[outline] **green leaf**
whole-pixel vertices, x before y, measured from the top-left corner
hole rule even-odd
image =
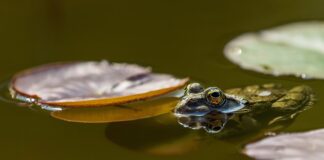
[[[310,22],[302,22],[289,24],[254,33],[246,33],[234,39],[227,44],[224,50],[225,56],[234,63],[239,65],[241,68],[277,76],[282,75],[293,75],[304,78],[313,78],[324,79],[324,22],[308,21]]]

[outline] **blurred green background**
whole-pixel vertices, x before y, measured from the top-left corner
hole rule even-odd
[[[242,33],[257,30],[291,22],[306,20],[324,20],[324,1],[318,0],[260,0],[235,1],[231,0],[215,1],[194,1],[190,0],[158,1],[129,0],[109,1],[99,0],[95,1],[31,0],[1,0],[0,5],[0,45],[1,49],[0,68],[0,79],[6,80],[15,73],[23,69],[42,64],[60,61],[83,60],[97,60],[106,59],[110,61],[135,63],[146,66],[152,66],[154,71],[170,73],[180,77],[188,76],[207,85],[215,85],[224,88],[271,82],[279,82],[289,87],[298,84],[307,84],[314,88],[318,99],[323,99],[324,89],[323,81],[315,80],[302,80],[291,77],[274,77],[241,70],[224,58],[222,51],[225,44],[234,37]],[[125,147],[107,136],[110,130],[119,127],[110,127],[105,124],[81,124],[65,122],[53,119],[48,115],[0,101],[0,125],[2,129],[0,133],[0,159],[129,159],[199,159],[239,159],[246,158],[239,153],[240,143],[232,143],[216,140],[211,143],[205,143],[194,151],[176,156],[158,156]],[[284,131],[298,131],[324,127],[324,119],[321,114],[324,110],[322,106],[324,102],[318,101],[312,109],[300,115],[292,125]],[[126,122],[117,126],[130,128],[116,131],[121,137],[134,138],[130,143],[141,145],[145,140],[145,136],[152,135],[157,139],[165,132],[169,132],[168,128],[162,132],[156,132],[144,127],[150,120],[140,122]],[[190,130],[183,131],[180,126],[174,128],[191,134]],[[138,126],[140,130],[136,131],[136,137],[132,133]],[[141,135],[140,141],[134,142]]]

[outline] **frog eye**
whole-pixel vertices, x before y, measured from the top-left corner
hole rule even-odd
[[[225,96],[221,90],[217,88],[209,88],[211,89],[207,90],[206,97],[211,104],[216,105],[218,106],[223,104],[225,101]]]

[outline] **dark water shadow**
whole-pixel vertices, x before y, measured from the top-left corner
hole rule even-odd
[[[294,123],[296,116],[292,118],[288,118],[283,120],[280,120],[274,123],[270,124],[271,120],[274,120],[276,117],[273,116],[273,114],[264,114],[257,117],[253,117],[256,119],[247,119],[242,122],[242,124],[238,124],[235,122],[231,121],[229,122],[224,130],[215,136],[216,139],[228,142],[237,145],[237,146],[242,147],[246,144],[263,138],[267,136],[271,136],[279,133],[283,131],[287,128]]]
[[[108,140],[122,147],[126,148],[130,150],[147,154],[170,156],[171,155],[182,155],[194,150],[203,143],[198,132],[187,129],[179,126],[176,119],[171,112],[157,117],[146,119],[126,122],[112,123],[107,125],[105,132],[105,134]]]

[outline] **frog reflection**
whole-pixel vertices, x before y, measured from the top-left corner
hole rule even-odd
[[[253,85],[242,88],[236,88],[227,90],[224,92],[220,89],[216,87],[211,87],[204,89],[199,83],[192,83],[187,86],[185,90],[185,94],[175,108],[174,113],[178,118],[178,122],[185,127],[193,129],[204,129],[210,133],[217,133],[223,130],[227,122],[230,124],[231,129],[235,128],[241,130],[246,130],[256,128],[257,126],[271,124],[281,121],[292,119],[299,113],[309,107],[313,102],[313,94],[310,87],[302,85],[296,86],[289,90],[284,89],[280,85],[276,84]]]

